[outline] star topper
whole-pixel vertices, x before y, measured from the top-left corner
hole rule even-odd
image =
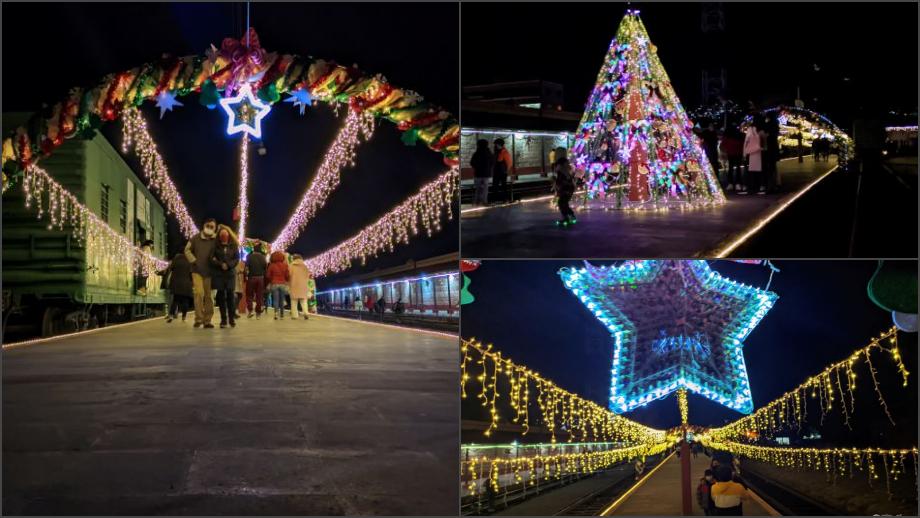
[[[229,136],[243,131],[255,138],[261,138],[261,121],[271,110],[270,106],[256,98],[252,93],[251,86],[247,83],[242,86],[236,96],[220,99],[219,103],[228,115],[228,123],[227,132]]]
[[[705,261],[649,260],[645,261],[628,261],[617,267],[596,267],[586,262],[582,269],[564,268],[558,271],[564,283],[611,333],[615,341],[612,360],[610,408],[616,412],[627,412],[683,388],[745,414],[754,410],[742,349],[743,341],[774,304],[778,296],[774,293],[726,279],[711,269]]]

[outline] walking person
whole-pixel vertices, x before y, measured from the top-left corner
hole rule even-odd
[[[697,489],[697,500],[698,504],[707,516],[715,514],[714,504],[711,495],[711,490],[714,480],[713,471],[710,469],[706,469],[704,473],[704,477],[700,479]]]
[[[478,139],[476,151],[473,154],[470,163],[474,170],[474,193],[473,206],[483,206],[488,205],[488,198],[489,180],[492,176],[492,170],[493,156],[489,148],[487,139]]]
[[[270,257],[270,263],[266,271],[266,280],[270,287],[272,303],[274,308],[274,320],[284,319],[284,314],[285,296],[289,290],[290,271],[283,252],[279,251],[274,251]]]
[[[309,286],[310,272],[303,260],[302,256],[294,253],[292,262],[290,266],[290,287],[291,309],[291,319],[296,319],[298,314],[298,306],[300,306],[300,313],[304,320],[308,320],[308,312]]]
[[[204,223],[201,232],[190,239],[185,248],[185,255],[191,266],[195,316],[195,327],[213,328],[212,320],[214,311],[214,306],[211,294],[211,278],[210,259],[216,245],[217,224],[215,219],[209,218]]]
[[[575,190],[575,181],[573,169],[568,161],[565,148],[559,147],[556,151],[556,161],[553,170],[555,175],[554,186],[558,199],[558,208],[562,217],[561,221],[557,221],[557,225],[566,226],[577,222],[574,210],[570,207],[570,202]]]
[[[235,284],[234,289],[235,293],[234,306],[235,318],[238,319],[242,318],[240,314],[240,309],[245,296],[245,286],[246,288],[245,272],[246,264],[241,260],[239,260],[235,268]]]
[[[751,125],[746,129],[743,147],[743,152],[748,164],[747,171],[747,193],[752,194],[756,193],[764,195],[762,173],[763,169],[762,160],[763,147],[762,142],[763,136],[756,123]]]
[[[182,321],[185,322],[188,310],[193,306],[193,298],[192,265],[183,253],[179,253],[174,256],[167,267],[167,271],[169,278],[169,287],[172,297],[166,322],[169,323],[178,317],[178,312],[182,312]]]
[[[511,201],[507,199],[508,179],[508,175],[511,171],[513,166],[512,156],[504,146],[504,140],[499,138],[494,141],[494,155],[492,175],[492,185],[502,201]]]
[[[263,305],[265,301],[265,275],[267,268],[267,260],[262,249],[262,243],[259,241],[254,241],[252,252],[247,256],[245,269],[246,281],[247,318],[251,318],[254,316],[259,319],[263,311]]]
[[[219,328],[235,327],[236,311],[235,304],[236,268],[239,261],[239,246],[236,238],[228,227],[221,225],[218,233],[217,242],[212,253],[210,260],[212,272],[212,288],[217,291],[216,299],[221,319]]]
[[[711,497],[713,501],[714,511],[714,515],[729,516],[743,516],[742,503],[750,498],[748,491],[743,485],[733,480],[733,474],[730,465],[720,465],[715,471],[716,482],[711,487]]]

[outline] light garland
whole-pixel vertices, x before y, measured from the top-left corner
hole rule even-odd
[[[677,441],[676,436],[669,436],[661,442],[653,444],[568,453],[544,454],[510,457],[492,457],[484,456],[474,457],[463,461],[461,467],[462,478],[469,493],[474,495],[482,492],[478,480],[486,480],[496,492],[504,485],[524,484],[534,486],[548,481],[557,480],[566,475],[588,474],[597,472],[633,458],[651,456],[665,451]],[[511,474],[510,484],[501,484],[500,476]],[[586,445],[574,444],[580,448],[587,449]]]
[[[550,432],[552,444],[557,442],[556,430],[564,430],[568,435],[566,442],[621,442],[629,444],[656,444],[665,440],[666,432],[645,426],[618,415],[593,402],[561,388],[527,368],[502,357],[501,353],[476,341],[463,339],[461,343],[461,398],[466,400],[468,386],[476,382],[479,386],[477,398],[489,410],[490,420],[489,427],[483,434],[488,437],[497,429],[502,418],[499,412],[498,403],[508,403],[514,412],[511,422],[523,427],[523,436],[528,433],[532,421],[540,423]],[[507,383],[511,391],[504,397],[499,393],[498,386],[500,381]],[[532,400],[537,402],[536,414],[531,417]],[[480,372],[474,378],[470,372],[472,368]]]
[[[664,210],[672,207],[689,208],[724,204],[726,200],[716,178],[712,167],[675,92],[637,11],[630,10],[624,17],[610,46],[588,101],[571,149],[575,170],[584,175],[589,197],[606,206],[609,202],[618,208]]]
[[[563,268],[558,272],[564,284],[610,333],[613,341],[610,408],[618,412],[627,412],[656,400],[665,398],[672,392],[684,388],[742,413],[750,413],[754,407],[742,349],[744,340],[772,307],[778,297],[773,293],[724,278],[701,260],[635,260],[613,267],[596,267],[586,262],[583,268]]]
[[[824,449],[756,446],[729,441],[719,441],[704,433],[698,437],[701,443],[708,448],[730,452],[757,461],[772,464],[785,469],[823,471],[833,478],[853,477],[855,471],[868,474],[870,487],[874,480],[879,479],[879,471],[884,472],[886,479],[886,488],[890,495],[890,482],[898,480],[900,476],[906,472],[906,459],[911,459],[914,477],[917,477],[918,449],[840,448]]]
[[[856,374],[853,368],[860,359],[866,364],[881,406],[889,420],[894,423],[880,389],[876,370],[872,363],[871,354],[875,351],[888,353],[902,377],[902,386],[907,387],[909,374],[901,358],[897,343],[897,327],[892,327],[864,347],[855,351],[845,359],[828,366],[821,373],[811,377],[797,387],[749,415],[722,427],[713,429],[708,432],[715,441],[727,441],[743,439],[751,433],[768,434],[782,428],[794,426],[800,430],[808,413],[808,399],[818,399],[822,424],[826,414],[834,408],[837,400],[846,425],[850,427],[850,419],[855,410],[855,398],[852,391],[856,388]]]
[[[65,188],[57,182],[42,168],[32,165],[23,172],[23,188],[25,196],[25,207],[30,208],[34,203],[39,220],[44,216],[49,219],[48,230],[55,227],[62,231],[68,225],[72,234],[79,243],[85,243],[87,249],[94,248],[111,265],[139,266],[146,276],[154,271],[164,269],[168,263],[135,246],[124,236],[117,232],[104,222]]]
[[[148,186],[152,191],[157,192],[163,202],[168,213],[175,215],[184,237],[189,238],[197,234],[199,230],[169,174],[168,170],[148,130],[147,124],[141,113],[135,107],[129,107],[124,111],[123,120],[123,136],[122,149],[124,153],[133,148],[140,159],[144,175],[148,181]]]
[[[308,222],[325,203],[328,197],[338,187],[342,167],[355,165],[355,149],[363,136],[366,141],[372,134],[374,127],[373,115],[368,112],[359,112],[353,109],[349,109],[343,126],[327,151],[319,168],[288,222],[272,244],[272,250],[284,250],[292,245]]]
[[[688,425],[688,400],[687,391],[684,387],[678,390],[678,404],[681,417],[681,425]]]
[[[248,164],[249,142],[249,133],[244,133],[241,143],[240,156],[240,187],[239,204],[240,218],[238,231],[239,241],[242,244],[245,240],[246,225],[248,216],[248,187],[249,175]]]
[[[305,261],[308,267],[315,277],[319,277],[344,270],[350,267],[354,259],[360,259],[363,265],[368,257],[375,256],[383,250],[392,251],[397,243],[407,244],[411,236],[418,234],[419,220],[429,236],[440,230],[440,220],[446,214],[449,221],[453,216],[452,202],[458,193],[459,183],[459,172],[456,166],[442,174],[435,180],[427,184],[419,191],[351,238],[327,251]]]

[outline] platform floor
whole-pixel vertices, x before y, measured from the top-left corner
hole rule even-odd
[[[462,256],[469,258],[624,258],[646,257],[675,258],[695,257],[708,254],[747,231],[752,225],[837,164],[835,160],[815,163],[809,156],[801,165],[796,159],[787,159],[779,162],[783,180],[782,193],[767,195],[737,195],[729,192],[727,202],[724,206],[681,212],[652,212],[593,209],[580,211],[577,206],[578,223],[572,227],[560,228],[554,225],[559,216],[548,200],[463,212],[461,223]]]
[[[640,487],[625,500],[612,514],[622,516],[678,516],[682,515],[681,476],[681,462],[678,456],[674,455],[663,465]],[[693,506],[693,516],[701,516],[705,514],[696,502],[696,486],[711,462],[709,457],[701,455],[694,459],[691,455],[691,495]],[[743,512],[745,516],[768,516],[768,512],[753,499],[743,503]]]
[[[192,324],[157,320],[3,351],[3,514],[113,514],[278,515],[393,514],[456,515],[458,509],[457,466],[458,453],[457,338],[314,316],[310,321],[242,320],[236,329],[192,329]]]

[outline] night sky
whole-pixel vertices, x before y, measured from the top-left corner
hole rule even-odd
[[[893,110],[917,111],[917,3],[724,3],[725,33],[702,33],[700,3],[635,3],[657,52],[685,109],[694,108],[700,101],[701,67],[726,66],[729,97],[744,106],[749,99],[766,106],[794,102],[798,84],[807,107],[822,112],[843,127],[848,127],[857,103],[869,103]],[[502,81],[541,79],[564,84],[566,109],[581,113],[606,52],[627,7],[625,3],[464,3],[462,10],[462,81],[465,86]]]
[[[564,388],[606,406],[609,395],[612,340],[606,328],[564,286],[557,273],[562,266],[581,266],[579,261],[492,261],[483,261],[478,269],[468,273],[475,302],[462,307],[461,336],[493,344],[504,356],[533,369]],[[770,288],[780,299],[745,341],[744,352],[755,408],[762,406],[862,346],[892,326],[891,315],[877,306],[867,297],[867,285],[876,268],[877,261],[774,261],[781,271],[775,274]],[[679,415],[674,394],[627,414],[631,419],[660,428],[679,425]],[[770,271],[766,266],[711,260],[711,268],[731,279],[760,288],[766,287]],[[716,425],[742,416],[738,413],[691,393],[689,397],[691,425]],[[916,372],[916,334],[901,334],[901,349],[910,372]],[[902,429],[913,442],[916,434],[916,399],[911,403],[905,401],[910,421]],[[884,386],[890,406],[905,397],[898,383]],[[877,413],[870,413],[874,396],[870,387],[864,387],[870,401],[856,411],[878,418]],[[617,263],[609,261],[591,261],[597,265]],[[909,391],[916,397],[916,386]]]
[[[63,99],[71,87],[95,85],[106,74],[129,69],[169,53],[180,56],[203,53],[211,43],[219,47],[224,37],[240,38],[245,28],[245,5],[228,3],[60,4],[4,4],[3,111],[34,111]],[[355,63],[368,73],[381,73],[394,85],[416,91],[457,116],[458,110],[458,4],[332,4],[251,3],[251,21],[265,50],[314,56],[347,65]],[[344,169],[340,185],[290,250],[311,256],[347,239],[446,170],[441,156],[420,143],[415,147],[404,146],[393,123],[379,122],[372,139],[358,148],[357,167]],[[150,102],[143,109],[153,137],[190,212],[199,224],[208,215],[229,223],[239,190],[239,135],[226,136],[226,114],[200,106],[195,94],[180,99],[184,104],[158,120],[159,110]],[[268,155],[250,154],[250,204],[249,235],[271,241],[285,224],[344,119],[344,109],[338,119],[325,103],[309,108],[303,117],[291,104],[278,102],[263,122],[263,141]],[[458,244],[456,218],[431,239],[420,238],[368,264],[367,270],[457,251]],[[103,126],[103,133],[120,150],[121,122]],[[170,251],[184,244],[172,217]],[[40,30],[35,24],[9,22],[41,19]],[[126,161],[141,171],[130,153]]]

